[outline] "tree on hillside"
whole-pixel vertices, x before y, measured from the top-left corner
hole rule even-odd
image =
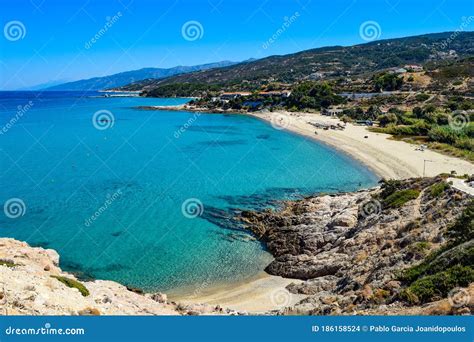
[[[344,102],[343,98],[335,94],[331,86],[325,82],[321,83],[312,81],[305,81],[294,87],[290,96],[287,101],[287,107],[295,107],[299,109],[309,108],[316,109],[326,108],[332,105],[336,105]]]
[[[382,74],[375,75],[373,79],[374,87],[376,91],[392,91],[400,89],[403,84],[403,78],[393,73],[380,73]]]

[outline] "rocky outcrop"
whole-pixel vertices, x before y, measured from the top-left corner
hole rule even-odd
[[[265,241],[269,251],[274,255],[275,259],[265,270],[270,274],[306,280],[286,287],[291,293],[306,294],[310,296],[282,313],[314,314],[375,313],[403,312],[403,308],[408,309],[404,303],[395,301],[402,285],[397,278],[401,271],[420,262],[427,255],[444,244],[447,227],[454,222],[471,201],[469,195],[448,187],[440,192],[434,192],[434,185],[444,181],[439,178],[413,179],[397,183],[397,196],[387,197],[387,189],[378,188],[352,193],[311,197],[292,202],[287,202],[281,211],[268,210],[261,212],[243,212],[240,218],[261,240]],[[417,311],[411,306],[412,313]]]
[[[59,267],[59,255],[52,249],[34,248],[23,242],[3,237],[0,241],[0,315],[195,315],[236,314],[236,312],[209,305],[183,305],[168,301],[166,295],[160,293],[148,294],[137,293],[115,282],[99,280],[83,282],[77,280],[74,275],[62,271]],[[77,281],[78,286],[84,286],[83,294],[77,287],[69,287],[58,279]]]

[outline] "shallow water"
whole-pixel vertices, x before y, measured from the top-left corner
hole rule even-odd
[[[275,129],[260,120],[240,115],[201,115],[186,112],[137,110],[136,105],[169,105],[183,103],[185,99],[108,98],[90,97],[96,95],[66,92],[43,93],[13,92],[0,92],[0,127],[4,127],[0,139],[0,203],[5,204],[10,198],[20,198],[25,204],[24,215],[15,219],[0,214],[0,235],[25,240],[32,244],[56,249],[61,254],[61,266],[82,276],[113,280],[150,291],[217,283],[238,281],[255,275],[270,262],[271,257],[260,244],[244,232],[227,228],[225,218],[217,217],[221,209],[236,208],[258,208],[271,205],[273,201],[318,192],[347,191],[374,185],[377,179],[371,172],[357,162],[334,150],[305,138]],[[113,120],[99,120],[94,127],[92,117],[98,110],[106,110],[113,114]],[[31,101],[31,108],[19,112],[18,106],[26,106]],[[15,115],[17,119],[12,125],[7,125]],[[111,126],[101,131],[95,127]]]

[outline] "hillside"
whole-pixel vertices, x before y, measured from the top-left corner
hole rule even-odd
[[[206,70],[233,65],[236,62],[226,61],[219,62],[192,66],[178,66],[171,68],[145,68],[137,70],[128,71],[107,76],[75,81],[61,84],[46,88],[46,90],[54,91],[63,90],[99,90],[111,88],[120,87],[134,82],[143,81],[147,79],[151,79],[156,80],[180,74],[193,72],[201,70]]]
[[[407,64],[422,64],[432,61],[449,60],[466,57],[474,54],[474,32],[460,32],[446,47],[446,42],[453,33],[447,32],[393,39],[382,40],[364,44],[345,47],[341,46],[326,47],[308,50],[293,54],[278,56],[272,56],[258,60],[215,69],[184,74],[160,80],[149,80],[145,82],[137,82],[122,88],[128,90],[144,90],[148,96],[177,95],[175,96],[192,95],[209,89],[218,88],[228,90],[253,90],[270,83],[281,83],[286,84],[304,80],[334,79],[358,76],[392,67],[398,67]]]

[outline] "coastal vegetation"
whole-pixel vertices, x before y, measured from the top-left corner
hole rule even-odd
[[[217,93],[221,88],[217,85],[198,84],[184,83],[173,83],[175,84],[170,84],[156,87],[146,92],[146,95],[152,97],[191,97],[200,96],[203,94],[208,94]]]
[[[437,183],[430,187],[430,193],[432,197],[437,197],[441,196],[443,192],[450,188],[450,186],[447,182],[443,181]]]
[[[340,96],[336,95],[330,84],[326,82],[305,81],[292,88],[292,92],[288,99],[284,103],[285,107],[291,110],[317,109],[326,108],[332,105],[338,105],[346,101]]]
[[[207,95],[194,100],[189,103],[191,106],[204,107],[211,110],[215,109],[230,110],[256,111],[263,109],[275,110],[282,109],[293,111],[304,110],[320,110],[335,105],[345,103],[345,99],[335,93],[332,84],[328,82],[312,81],[305,81],[294,85],[291,89],[291,92],[286,93],[285,90],[272,92],[270,86],[264,87],[244,96],[238,94],[227,100],[222,100],[219,96],[218,88],[204,85],[187,84],[182,87],[187,88],[193,88],[192,94],[197,94],[204,89],[206,89]],[[156,88],[152,91],[154,95],[159,94],[163,95],[163,91],[167,92],[171,89],[176,87],[182,90],[181,85],[171,85]],[[182,93],[176,92],[176,94],[184,94]]]
[[[397,208],[401,207],[409,201],[415,199],[420,195],[420,191],[419,190],[411,189],[408,189],[404,190],[396,191],[387,197],[383,199],[383,203],[384,207],[391,208]]]
[[[13,262],[9,260],[0,260],[0,266],[11,267],[13,267],[17,265]]]
[[[432,105],[426,105],[422,107],[415,106],[411,111],[404,111],[396,109],[391,109],[388,114],[381,115],[377,118],[379,122],[379,127],[370,128],[375,132],[392,134],[395,138],[429,145],[428,147],[443,151],[458,156],[463,156],[470,160],[474,160],[474,121],[474,100],[464,100],[461,107],[469,109],[457,112],[453,112],[447,103],[445,107],[436,107]],[[350,116],[350,112],[345,114]],[[369,117],[366,113],[365,117]]]
[[[471,267],[464,267],[460,265],[456,265],[444,271],[436,273],[432,275],[425,276],[415,281],[401,294],[401,298],[404,298],[412,304],[422,304],[446,297],[451,290],[457,287],[465,287],[474,281],[474,269]]]
[[[90,295],[89,291],[83,284],[78,281],[68,277],[51,275],[51,277],[57,279],[57,280],[65,285],[70,288],[74,288],[78,290],[81,294],[81,295],[85,297]]]
[[[400,293],[400,298],[407,301],[412,304],[418,304],[427,302],[446,297],[450,291],[457,287],[465,287],[474,281],[474,201],[470,201],[472,202],[466,207],[461,215],[449,229],[446,234],[448,241],[442,248],[435,251],[419,264],[409,268],[403,272],[400,278],[408,287]],[[434,186],[444,183],[437,183],[431,187],[432,191]]]
[[[381,180],[381,191],[374,196],[374,200],[375,199],[381,202],[383,208],[399,208],[406,204],[408,201],[413,200],[418,198],[420,194],[420,190],[416,188],[406,188],[401,180]]]
[[[394,73],[383,72],[374,76],[373,79],[374,87],[376,91],[391,91],[398,90],[402,87],[403,83],[403,77],[400,76]]]

